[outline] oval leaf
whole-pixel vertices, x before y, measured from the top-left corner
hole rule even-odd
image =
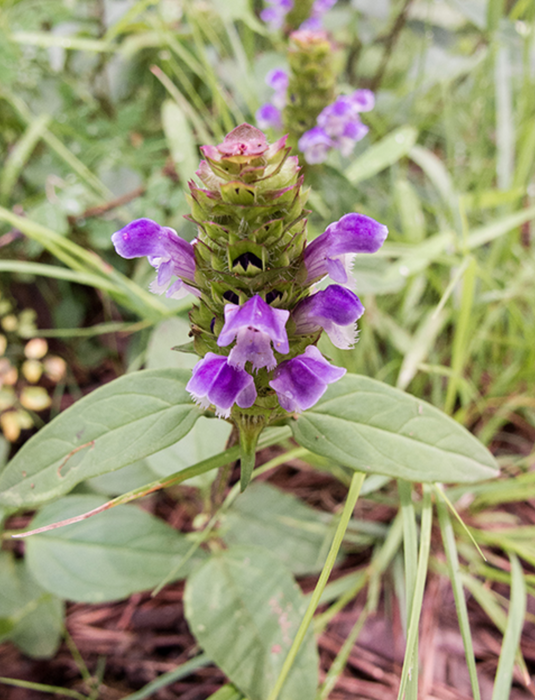
[[[45,589],[69,600],[94,603],[122,599],[134,592],[154,587],[163,581],[190,550],[192,542],[162,521],[135,506],[118,506],[81,522],[46,533],[31,536],[26,542],[26,558],[30,571]],[[76,496],[72,495],[44,507],[32,522],[32,526],[38,527],[83,513],[101,505],[106,500],[96,496]],[[193,558],[188,560],[177,572],[175,579],[184,577],[204,553],[199,549]]]
[[[57,597],[44,590],[33,577],[28,569],[26,561],[16,560],[9,552],[0,552],[0,642],[8,639],[17,645],[26,654],[34,658],[49,658],[55,655],[60,643],[63,627],[64,605]]]
[[[346,375],[342,380],[331,386],[319,402],[290,425],[299,444],[311,451],[337,461],[348,467],[368,473],[372,472],[416,482],[471,482],[498,476],[499,468],[491,453],[461,425],[428,403],[373,379],[356,375]]]
[[[96,390],[62,413],[24,445],[0,476],[0,504],[17,508],[32,507],[67,493],[77,484],[86,479],[116,470],[163,449],[179,440],[187,434],[201,414],[184,389],[191,372],[175,369],[143,370],[126,375]]]
[[[186,617],[193,633],[208,655],[225,673],[231,682],[243,692],[249,700],[266,700],[276,681],[306,608],[305,598],[290,573],[277,558],[266,551],[253,547],[235,547],[215,554],[188,578],[184,597]],[[318,676],[318,658],[313,636],[309,630],[278,700],[314,700]]]
[[[276,555],[295,575],[303,575],[320,571],[323,565],[332,539],[331,520],[330,514],[323,513],[307,505],[301,500],[266,483],[258,482],[251,484],[222,516],[220,535],[228,545],[257,545]]]

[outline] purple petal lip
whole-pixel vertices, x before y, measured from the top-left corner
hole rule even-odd
[[[351,213],[342,217],[339,221],[332,224],[319,236],[306,247],[304,255],[304,262],[308,272],[307,283],[320,279],[329,273],[337,281],[345,283],[347,276],[343,262],[340,260],[341,256],[352,253],[373,253],[380,249],[389,233],[387,227],[364,215],[355,213]]]
[[[284,354],[289,353],[289,346],[287,334],[285,327],[290,312],[286,310],[276,309],[267,304],[258,294],[241,306],[233,304],[226,304],[224,308],[225,316],[225,323],[217,341],[220,347],[228,346],[236,338],[236,345],[232,350],[229,357],[229,364],[243,368],[248,360],[252,362],[254,371],[265,366],[269,370],[275,367],[276,361],[271,348],[271,342],[277,352]]]
[[[296,326],[296,334],[308,334],[316,332],[322,328],[326,331],[334,345],[342,349],[349,349],[356,341],[356,322],[364,312],[364,308],[360,300],[352,291],[337,285],[331,285],[326,289],[318,292],[300,302],[291,314]]]
[[[318,401],[327,389],[327,385],[337,381],[346,373],[345,369],[330,365],[323,357],[320,351],[314,346],[309,346],[303,354],[281,363],[276,369],[270,385],[276,392],[280,404],[287,412],[301,412],[310,408]]]
[[[188,286],[188,282],[195,283],[195,256],[192,244],[182,239],[173,229],[161,226],[150,219],[143,218],[134,221],[112,235],[112,241],[118,254],[127,259],[146,256],[151,264],[158,272],[158,278],[151,289],[157,293],[163,292],[174,276],[179,278],[168,291],[168,296],[179,293],[181,287],[198,295],[198,291]]]
[[[185,389],[191,394],[194,401],[203,408],[207,408],[212,403],[215,407],[217,416],[226,418],[230,416],[231,409],[235,402],[240,408],[250,408],[254,403],[257,395],[253,377],[243,370],[229,365],[226,357],[221,356],[208,352],[206,356],[194,366],[192,376]]]

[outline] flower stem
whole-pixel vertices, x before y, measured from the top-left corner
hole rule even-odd
[[[259,436],[265,426],[266,422],[264,416],[253,415],[241,415],[238,420],[237,424],[239,431],[240,455],[240,465],[241,469],[240,476],[240,486],[242,493],[249,483],[255,466],[256,449]]]

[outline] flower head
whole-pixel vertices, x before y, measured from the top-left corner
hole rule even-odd
[[[311,284],[328,275],[336,282],[347,285],[351,267],[355,253],[374,253],[383,245],[388,233],[387,227],[364,215],[355,213],[351,213],[342,217],[339,221],[332,224],[319,236],[306,247],[304,255],[304,263],[307,270],[307,283]]]
[[[354,345],[357,333],[356,322],[364,312],[364,308],[359,298],[351,291],[338,285],[331,285],[324,290],[319,291],[300,302],[292,312],[292,318],[296,325],[296,334],[311,334],[323,328],[335,346],[342,349],[349,349]]]
[[[216,343],[221,347],[228,346],[236,337],[236,346],[232,349],[228,360],[230,365],[243,369],[248,361],[252,362],[253,371],[265,366],[269,372],[276,366],[276,360],[271,347],[271,342],[279,353],[285,354],[289,352],[288,338],[285,328],[290,312],[286,310],[272,308],[257,294],[241,306],[233,304],[226,304],[224,308],[225,318],[225,323]]]
[[[226,357],[217,355],[210,352],[194,366],[192,376],[185,389],[191,394],[194,401],[204,409],[213,404],[216,409],[216,416],[228,418],[235,402],[240,408],[249,408],[254,404],[257,394],[253,377],[243,370],[229,364]]]
[[[301,412],[313,406],[321,397],[327,389],[327,385],[337,381],[346,373],[345,369],[330,365],[323,357],[321,353],[315,346],[311,345],[306,349],[304,354],[283,362],[275,370],[273,379],[269,384],[276,392],[280,404],[287,412]]]
[[[195,260],[194,249],[192,245],[178,236],[173,229],[161,226],[149,219],[143,218],[132,222],[112,235],[112,241],[118,254],[125,258],[147,257],[151,265],[156,268],[158,274],[156,279],[151,285],[151,291],[160,294],[167,290],[166,296],[174,298],[182,298],[189,292],[200,297],[198,290],[190,285],[195,283]],[[169,286],[174,275],[179,279]]]

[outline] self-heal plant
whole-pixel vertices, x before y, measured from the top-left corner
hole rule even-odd
[[[365,309],[356,295],[350,288],[349,268],[355,253],[372,253],[380,249],[387,235],[386,227],[368,217],[353,213],[346,214],[313,241],[307,244],[305,200],[299,164],[286,145],[286,136],[270,146],[261,130],[244,123],[228,134],[221,145],[202,147],[203,159],[196,174],[203,186],[190,182],[191,221],[197,225],[198,237],[190,245],[172,230],[147,219],[133,221],[111,237],[118,253],[127,258],[146,256],[158,272],[150,290],[173,297],[190,291],[199,299],[189,315],[195,352],[201,357],[186,388],[203,410],[212,406],[217,416],[231,420],[239,431],[242,454],[242,486],[250,479],[257,437],[265,426],[312,407],[324,393],[328,385],[339,380],[346,370],[331,366],[315,346],[324,329],[337,348],[350,348],[356,340],[356,322]],[[338,284],[316,292],[313,285],[328,275]]]

